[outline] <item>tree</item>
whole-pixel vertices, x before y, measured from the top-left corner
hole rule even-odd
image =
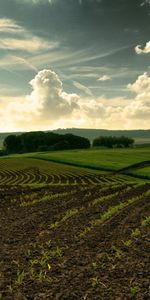
[[[110,148],[115,147],[121,147],[119,148],[125,147],[129,147],[133,145],[134,141],[132,138],[130,138],[123,136],[119,137],[113,136],[101,136],[99,137],[95,139],[94,139],[93,143],[93,147],[106,147]]]
[[[40,151],[57,150],[74,149],[89,148],[90,144],[89,140],[83,137],[72,135],[73,134],[68,134],[62,135],[51,132],[44,132],[38,131],[40,132],[27,132],[17,136],[15,135],[10,135],[5,138],[4,143],[4,147],[9,155],[9,153],[20,153],[33,152]]]

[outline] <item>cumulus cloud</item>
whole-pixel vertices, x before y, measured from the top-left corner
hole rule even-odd
[[[99,76],[98,81],[106,81],[111,79],[111,77],[107,75],[104,75],[100,77]]]
[[[141,49],[141,45],[137,45],[135,48],[135,52],[138,54],[145,54],[150,53],[150,40],[149,43],[148,41],[143,49]]]
[[[146,128],[150,128],[150,78],[147,73],[140,75],[135,82],[128,84],[127,89],[135,94],[132,99],[122,98],[123,97],[110,99],[103,97],[99,97],[97,98],[92,95],[79,95],[66,92],[63,87],[63,84],[59,77],[54,71],[45,69],[37,73],[38,74],[29,82],[32,89],[30,94],[23,98],[10,100],[9,104],[6,105],[4,100],[0,102],[1,113],[0,111],[1,131],[4,125],[5,131],[20,130],[42,130],[51,129],[59,127],[84,127],[121,129]],[[79,90],[87,88],[76,82]]]
[[[57,74],[53,71],[44,69],[46,70],[41,71],[36,75],[34,79],[30,81],[30,85],[31,85],[33,89],[32,93],[28,97],[29,102],[34,103],[34,107],[35,107],[37,111],[39,111],[42,115],[50,117],[50,119],[54,119],[54,120],[58,117],[66,115],[68,115],[73,112],[72,111],[78,107],[77,102],[79,97],[75,94],[71,94],[67,93],[63,90],[63,85]]]

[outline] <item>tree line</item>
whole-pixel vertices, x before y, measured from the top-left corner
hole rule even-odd
[[[37,132],[29,132],[23,133],[19,135],[12,134],[6,137],[3,144],[3,150],[0,150],[0,155],[19,153],[36,152],[62,150],[83,149],[87,149],[91,147],[90,142],[87,138],[67,133],[63,135],[51,132],[44,132],[41,131]],[[120,137],[105,136],[101,136],[93,140],[92,147],[106,147],[110,148],[117,147],[129,147],[133,145],[134,141],[133,139],[124,136]]]
[[[75,149],[89,148],[90,144],[89,140],[83,137],[77,136],[70,134],[68,134],[62,135],[51,132],[28,132],[20,135],[15,135],[13,134],[6,137],[3,144],[4,151],[8,154],[19,153],[35,152],[42,151],[49,151]]]
[[[94,139],[93,143],[93,147],[106,147],[111,148],[115,147],[122,148],[126,147],[125,148],[133,146],[134,142],[134,139],[123,136],[119,137],[113,136],[101,136],[99,137],[95,139]]]

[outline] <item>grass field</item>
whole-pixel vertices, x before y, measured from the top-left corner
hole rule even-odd
[[[96,171],[67,165],[20,156],[20,158],[6,158],[0,159],[0,245],[1,253],[0,276],[0,299],[19,300],[72,300],[79,299],[84,300],[137,299],[141,300],[150,298],[149,281],[149,270],[148,263],[150,256],[148,249],[150,236],[150,183],[118,173]]]
[[[150,147],[141,147],[143,148],[123,149],[112,149],[80,150],[64,151],[39,153],[31,154],[31,157],[40,158],[40,159],[58,162],[62,162],[75,165],[86,167],[94,168],[102,170],[119,170],[123,168],[128,167],[131,165],[145,161],[150,161]],[[134,173],[130,168],[130,172],[137,175],[144,176],[150,179],[150,169],[146,167],[141,170],[139,168],[137,172],[134,169]]]
[[[117,170],[123,168],[132,164],[138,163],[143,161],[150,160],[150,147],[142,147],[144,148],[122,149],[109,149],[87,150],[82,150],[50,152],[47,153],[35,154],[38,158],[43,158],[51,160],[51,159],[64,162],[76,163],[80,165],[86,165],[98,167],[102,167],[110,169]]]
[[[146,167],[144,168],[138,168],[130,171],[130,173],[134,174],[138,176],[139,175],[140,176],[141,175],[150,177],[150,167]]]

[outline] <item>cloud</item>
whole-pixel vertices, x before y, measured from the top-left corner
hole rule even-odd
[[[40,38],[36,37],[31,37],[30,39],[26,39],[8,38],[3,38],[1,41],[0,45],[0,49],[15,50],[22,50],[28,52],[33,52],[46,49],[46,50],[54,47],[58,44],[54,43],[51,43],[47,42],[44,40]]]
[[[140,75],[136,81],[132,84],[128,84],[127,88],[132,91],[138,94],[139,95],[146,95],[150,93],[150,78],[146,72],[144,74]]]
[[[17,24],[16,23],[14,20],[3,18],[1,18],[0,21],[0,32],[13,32],[11,33],[21,32],[25,30],[20,26]]]
[[[57,1],[59,0],[22,0],[22,3],[33,4],[31,5],[40,4],[45,4],[46,3],[53,4]],[[16,1],[20,3],[20,0],[16,0]]]
[[[150,41],[148,42],[147,42],[145,47],[143,48],[145,49],[141,49],[141,45],[137,45],[135,48],[135,52],[138,54],[145,54],[150,53]]]
[[[91,90],[87,87],[82,84],[78,83],[80,82],[74,81],[73,82],[74,86],[78,89],[82,91],[83,91],[83,93],[89,96],[93,96]]]
[[[2,36],[1,39],[0,45],[0,49],[11,50],[17,50],[34,53],[38,52],[42,50],[50,50],[54,49],[58,47],[59,43],[55,41],[48,41],[31,34],[27,29],[17,24],[14,20],[10,19],[0,18],[0,32],[6,33],[5,34],[5,36]],[[20,36],[20,31],[21,33],[21,39]],[[9,37],[6,35],[9,34]]]
[[[150,4],[150,0],[146,0],[142,1],[143,2],[139,5],[142,6],[149,5]]]
[[[107,81],[111,79],[111,77],[107,75],[104,75],[100,77],[99,76],[98,81]]]
[[[29,82],[32,89],[31,93],[25,97],[21,97],[16,99],[9,97],[9,103],[6,105],[6,96],[4,100],[0,96],[0,106],[1,110],[0,115],[1,131],[5,127],[5,131],[20,130],[46,130],[61,127],[83,127],[119,129],[150,128],[150,78],[147,73],[140,75],[135,82],[128,84],[127,89],[128,90],[135,93],[135,96],[131,99],[120,97],[117,98],[95,97],[86,93],[83,95],[68,93],[64,90],[62,82],[57,74],[53,70],[43,69]],[[73,82],[79,90],[85,91],[86,87],[77,82]]]

